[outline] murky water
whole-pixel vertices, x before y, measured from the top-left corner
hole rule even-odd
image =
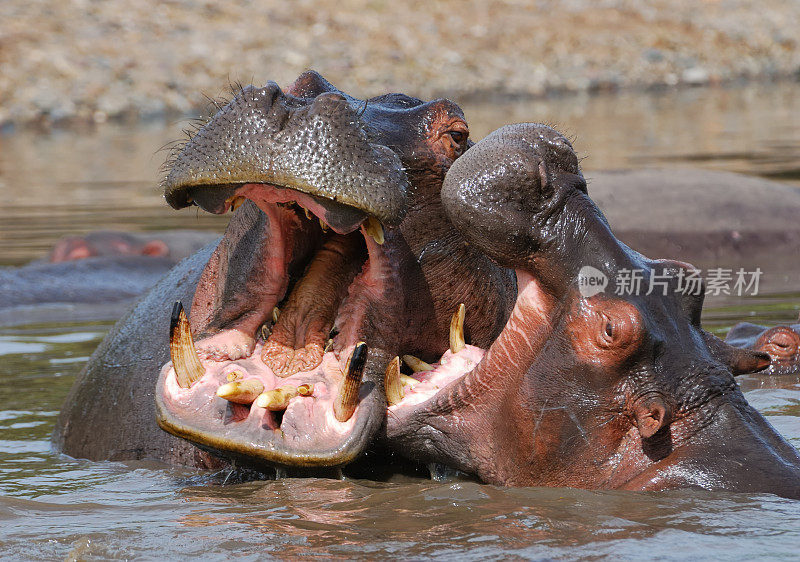
[[[49,437],[63,397],[110,324],[96,322],[0,327],[0,557],[28,559],[153,559],[201,557],[211,559],[313,556],[343,558],[405,557],[418,559],[601,558],[717,559],[724,556],[756,558],[796,558],[800,552],[800,502],[771,496],[683,491],[653,494],[529,488],[499,488],[472,483],[419,481],[395,483],[301,479],[222,484],[225,475],[167,467],[154,463],[100,463],[68,458],[51,451]],[[505,122],[536,120],[552,122],[575,135],[587,169],[675,162],[760,174],[800,184],[800,85],[730,90],[694,90],[672,93],[474,105],[465,108],[478,137]],[[39,256],[58,235],[101,228],[223,227],[225,219],[165,209],[157,191],[157,170],[163,157],[153,151],[176,134],[176,128],[152,125],[138,128],[111,127],[92,133],[21,134],[0,138],[0,182],[3,194],[11,194],[0,219],[0,263],[20,263]],[[798,448],[800,444],[800,377],[748,377],[740,381],[748,399]],[[720,334],[739,319],[772,324],[796,319],[800,292],[792,294],[751,297],[706,310],[705,324]]]

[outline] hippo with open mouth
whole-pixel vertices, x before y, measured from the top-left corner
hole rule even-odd
[[[766,368],[770,358],[764,353],[732,347],[701,328],[700,320],[704,291],[681,291],[677,281],[693,267],[683,262],[647,259],[616,240],[605,218],[591,200],[571,144],[561,134],[543,125],[521,124],[502,127],[475,145],[449,169],[441,196],[447,214],[468,242],[493,258],[499,265],[516,270],[519,296],[505,328],[487,350],[471,345],[449,350],[429,371],[416,375],[420,382],[390,409],[383,438],[394,448],[420,461],[442,463],[494,484],[530,486],[565,486],[595,489],[659,490],[684,487],[772,493],[800,499],[800,456],[744,398],[733,376]],[[611,280],[621,271],[641,272],[644,291],[581,290],[580,280],[587,270]],[[660,291],[647,291],[649,279],[659,280]]]
[[[427,103],[397,94],[360,101],[343,94],[314,73],[306,73],[284,93],[275,84],[243,90],[185,145],[171,164],[165,187],[166,199],[176,208],[194,203],[211,212],[235,211],[223,239],[177,267],[106,338],[68,399],[55,436],[69,454],[99,458],[155,457],[209,467],[220,457],[260,469],[271,466],[317,468],[346,466],[373,445],[424,463],[440,463],[496,484],[652,490],[691,486],[800,496],[800,457],[744,399],[732,376],[766,367],[766,354],[731,347],[700,328],[701,298],[677,292],[674,278],[693,269],[686,263],[650,260],[620,244],[591,200],[570,142],[549,127],[527,124],[503,128],[470,148],[462,112],[446,99]],[[586,266],[610,279],[622,269],[641,271],[645,280],[668,271],[665,294],[581,294],[578,279]],[[158,425],[184,442],[154,433],[145,416],[154,406]]]
[[[181,463],[212,465],[219,456],[253,467],[337,467],[353,461],[372,443],[386,416],[385,378],[400,356],[415,366],[438,358],[448,348],[451,317],[464,305],[473,313],[462,327],[476,345],[488,346],[500,332],[514,303],[514,275],[465,242],[448,220],[439,196],[446,169],[469,147],[467,124],[458,105],[444,99],[427,102],[396,93],[360,101],[339,91],[315,72],[306,72],[284,91],[274,84],[245,88],[184,145],[170,162],[164,186],[166,200],[177,209],[193,204],[213,213],[234,212],[222,240],[178,266],[106,338],[68,399],[55,435],[68,454],[93,458],[155,457]],[[201,454],[151,431],[140,419],[151,408],[154,401],[158,426],[214,454]],[[124,426],[134,430],[93,432],[91,426]]]

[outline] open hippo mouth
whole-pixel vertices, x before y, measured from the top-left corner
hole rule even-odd
[[[383,228],[397,225],[404,217],[407,180],[398,156],[386,146],[371,143],[354,103],[340,93],[324,93],[307,99],[287,95],[271,83],[261,89],[247,88],[225,107],[184,146],[172,164],[165,183],[165,198],[176,209],[193,203],[212,213],[235,212],[225,237],[206,268],[193,300],[191,329],[181,302],[174,306],[171,331],[171,362],[163,366],[156,390],[157,421],[163,429],[218,454],[258,466],[262,464],[307,467],[346,465],[364,450],[384,420],[386,407],[383,383],[390,350],[397,342],[373,328],[383,312],[391,314],[390,296],[399,291],[393,276],[394,244]],[[219,310],[236,300],[236,314]],[[194,343],[191,331],[208,336]]]

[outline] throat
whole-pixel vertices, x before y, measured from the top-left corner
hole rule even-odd
[[[365,262],[366,252],[363,239],[355,233],[347,236],[333,234],[328,238],[310,262],[302,276],[295,284],[287,299],[264,347],[262,359],[279,377],[287,377],[297,372],[311,370],[321,364],[338,309],[354,278]]]

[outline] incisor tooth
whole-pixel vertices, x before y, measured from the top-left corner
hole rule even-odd
[[[343,379],[333,405],[334,415],[339,422],[346,422],[351,418],[358,404],[359,394],[365,364],[367,355],[367,345],[363,342],[359,342],[355,347],[353,352],[348,362],[347,373]]]
[[[308,209],[304,208],[303,208],[306,218],[310,220],[312,218],[312,214]]]
[[[194,347],[190,326],[181,302],[177,301],[174,305],[171,318],[170,335],[170,354],[178,385],[183,388],[188,388],[203,376],[205,371]]]
[[[464,331],[465,307],[462,302],[452,317],[450,327],[450,349],[453,354],[457,353],[465,348]]]
[[[327,224],[320,218],[319,221],[321,228],[324,231],[322,232],[327,232],[327,231],[329,228]]]
[[[385,372],[385,389],[388,405],[391,406],[401,402],[404,397],[403,385],[400,381],[400,358],[396,356],[389,364]]]
[[[408,386],[412,388],[416,385],[420,383],[420,381],[412,377],[405,375],[401,373],[399,376],[400,381],[404,386]]]
[[[255,405],[272,411],[283,411],[288,407],[290,400],[300,394],[297,387],[290,385],[286,385],[279,388],[262,393],[255,399]]]
[[[385,240],[383,228],[379,220],[372,217],[368,217],[363,224],[364,231],[379,245],[383,244]]]
[[[244,380],[229,382],[220,386],[216,392],[219,397],[232,402],[249,405],[264,391],[264,385],[257,379],[252,378]]]
[[[275,307],[274,306],[272,313],[272,318],[274,325],[278,322],[280,315],[281,312],[279,308]]]
[[[433,366],[412,355],[404,355],[402,359],[414,372],[422,372],[429,371],[433,370]]]

